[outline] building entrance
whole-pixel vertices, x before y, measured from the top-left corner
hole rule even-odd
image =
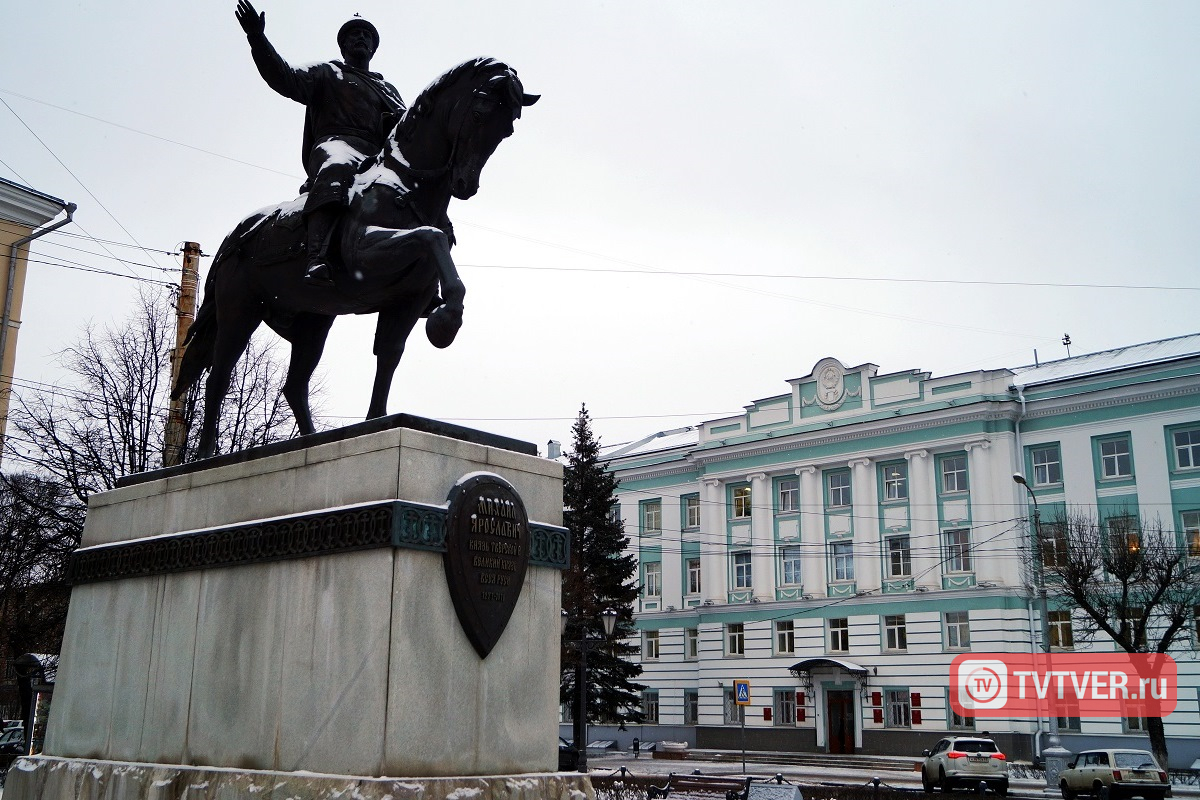
[[[853,754],[855,747],[854,696],[853,691],[841,690],[826,690],[826,711],[828,752],[834,754]]]

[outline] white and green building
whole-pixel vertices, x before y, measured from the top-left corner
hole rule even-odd
[[[1038,721],[1019,719],[970,720],[956,716],[948,705],[949,662],[962,652],[1026,652],[1042,646],[1040,612],[1030,589],[1028,495],[1011,475],[1024,473],[1045,514],[1068,508],[1089,510],[1102,520],[1109,514],[1141,513],[1171,521],[1182,541],[1200,542],[1200,338],[1199,334],[1035,365],[935,377],[926,372],[881,373],[874,364],[848,366],[828,357],[776,396],[752,402],[741,414],[607,448],[604,459],[620,479],[619,511],[639,562],[643,590],[637,614],[648,724],[621,735],[652,740],[686,740],[696,747],[741,747],[743,714],[748,748],[914,755],[950,731],[988,729],[1014,757],[1030,757],[1043,743]],[[1180,652],[1181,696],[1178,710],[1166,720],[1173,761],[1187,767],[1200,753],[1200,676],[1194,629]],[[1063,744],[1074,751],[1102,740],[1131,745],[1144,740],[1139,720],[1063,718]],[[1049,626],[1052,647],[1112,649],[1109,642],[1077,642],[1071,613],[1050,603]],[[751,682],[750,706],[734,704],[734,680]]]

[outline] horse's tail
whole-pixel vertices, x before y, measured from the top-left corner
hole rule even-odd
[[[178,377],[171,393],[171,399],[176,400],[201,378],[202,374],[212,366],[217,330],[216,303],[210,291],[205,297],[189,329],[185,339],[185,349]]]
[[[219,270],[228,266],[226,262],[237,254],[238,249],[245,234],[245,221],[225,238],[214,259],[205,281],[204,298],[184,339],[185,349],[178,376],[171,393],[171,400],[179,399],[193,384],[199,381],[204,372],[212,366],[217,332],[217,307],[216,277]]]
[[[234,230],[224,239],[214,259],[205,281],[204,298],[184,340],[185,349],[178,377],[172,389],[171,400],[179,399],[212,366],[217,334],[217,276],[222,270],[237,269],[237,260],[242,246],[277,209],[272,208],[259,211],[242,220]]]

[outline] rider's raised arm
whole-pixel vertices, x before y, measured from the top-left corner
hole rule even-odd
[[[310,68],[293,68],[278,54],[265,35],[265,12],[260,15],[247,0],[240,0],[235,14],[247,36],[251,49],[252,56],[260,74],[268,85],[278,93],[306,105],[312,97],[314,81]]]

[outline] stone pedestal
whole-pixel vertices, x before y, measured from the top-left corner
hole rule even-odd
[[[60,759],[30,760],[10,775],[10,797],[65,797],[69,794],[29,792],[32,782],[62,780],[78,762],[122,762],[99,772],[142,785],[129,769],[174,769],[189,782],[204,769],[295,772],[374,777],[494,776],[553,771],[557,765],[560,569],[566,559],[560,465],[531,454],[403,427],[277,451],[210,468],[164,474],[90,498],[44,753]],[[480,472],[499,474],[521,495],[533,533],[530,564],[508,625],[488,656],[481,659],[463,632],[449,594],[443,560],[446,498],[461,477]],[[140,789],[112,797],[153,797],[152,780]],[[429,788],[412,796],[441,797]]]
[[[12,768],[4,793],[6,800],[121,798],[125,800],[210,800],[214,798],[262,798],[266,800],[296,799],[365,800],[595,800],[589,777],[572,773],[440,778],[377,778],[174,766],[46,757],[20,759]]]

